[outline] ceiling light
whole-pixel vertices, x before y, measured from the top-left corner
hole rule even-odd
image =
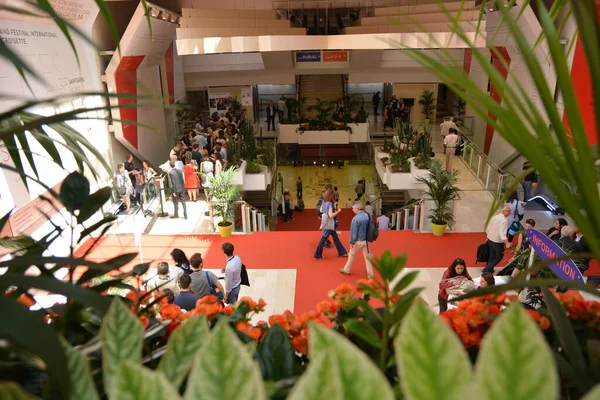
[[[158,17],[159,12],[156,8],[150,7],[149,9],[150,15],[151,17],[156,18]]]
[[[177,19],[177,16],[174,14],[173,13],[170,17],[169,21],[172,23],[176,23]]]
[[[165,22],[168,18],[168,14],[166,12],[162,11],[161,11],[160,15],[160,19],[164,20]]]

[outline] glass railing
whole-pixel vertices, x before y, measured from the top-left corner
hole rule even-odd
[[[510,174],[503,172],[499,166],[490,160],[486,154],[467,137],[463,136],[464,146],[463,150],[460,156],[467,167],[486,190],[489,191],[497,200],[504,193],[509,184],[515,177]]]

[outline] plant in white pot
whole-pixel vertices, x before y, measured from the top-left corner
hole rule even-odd
[[[434,206],[431,210],[429,217],[432,223],[432,228],[434,236],[443,236],[449,222],[454,222],[452,203],[457,198],[460,190],[456,185],[458,172],[455,170],[449,171],[443,168],[441,160],[434,159],[431,162],[429,175],[425,177],[418,177],[415,181],[425,184],[427,188],[424,192],[425,198],[429,198],[434,202]]]
[[[238,200],[240,192],[238,186],[231,183],[235,174],[238,170],[237,166],[226,169],[216,176],[208,176],[209,182],[209,194],[212,200],[211,205],[214,215],[222,219],[218,224],[219,233],[224,237],[229,237],[233,229],[233,222],[228,219],[232,217],[234,203]]]
[[[430,122],[431,117],[436,108],[436,100],[434,96],[434,93],[428,90],[424,90],[420,96],[418,103],[422,108],[422,113],[424,116],[424,123],[425,127],[428,127]]]

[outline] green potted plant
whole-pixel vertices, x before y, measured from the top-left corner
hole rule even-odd
[[[435,105],[436,100],[432,91],[424,90],[421,95],[419,99],[419,104],[422,108],[422,113],[424,116],[424,123],[426,127],[429,125],[431,117],[436,108],[436,103]]]
[[[233,206],[235,202],[239,197],[239,187],[231,183],[233,179],[234,174],[238,172],[238,168],[234,166],[221,172],[221,173],[215,176],[209,176],[209,193],[212,199],[211,206],[215,216],[220,217],[221,221],[217,224],[219,232],[222,237],[230,237],[233,229],[233,223],[229,220],[233,215]]]
[[[431,163],[429,176],[423,177],[419,177],[415,180],[419,183],[425,184],[427,188],[424,192],[424,196],[428,197],[434,202],[434,206],[431,210],[429,217],[432,223],[432,228],[434,236],[442,236],[447,228],[448,223],[454,221],[454,217],[451,205],[454,200],[457,199],[460,189],[456,186],[457,180],[457,170],[447,171],[442,166],[442,161],[434,159]]]
[[[231,103],[230,107],[233,112],[236,112],[241,110],[242,109],[242,105],[240,101],[238,100],[237,96],[230,96],[230,98],[229,98]]]
[[[466,101],[459,97],[456,97],[455,102],[455,112],[457,117],[456,122],[456,126],[461,126],[463,121],[464,116],[466,111]]]

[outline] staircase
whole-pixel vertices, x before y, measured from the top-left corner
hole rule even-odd
[[[344,80],[343,75],[337,74],[328,74],[324,75],[300,75],[300,98],[307,98],[302,111],[303,112],[308,115],[312,114],[307,111],[309,106],[317,104],[317,97],[322,101],[332,101],[334,102],[343,97],[343,84]]]
[[[271,209],[271,185],[268,185],[265,191],[249,191],[243,192],[242,197],[246,202],[256,208],[261,210],[265,208]]]

